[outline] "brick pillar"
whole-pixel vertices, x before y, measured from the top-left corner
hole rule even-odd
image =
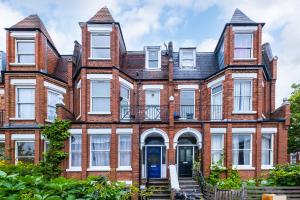
[[[81,176],[82,174],[82,179],[85,179],[87,176],[87,168],[89,167],[88,160],[89,151],[88,150],[88,140],[87,127],[84,123],[84,125],[82,125],[82,167],[81,165],[82,169]]]
[[[252,148],[256,151],[253,151],[252,157],[253,159],[252,166],[255,167],[256,177],[260,176],[261,172],[261,158],[262,152],[261,150],[262,146],[261,135],[262,137],[261,128],[261,123],[257,123],[256,129],[256,133],[253,138],[253,141]]]
[[[86,69],[82,69],[81,72],[81,120],[83,121],[87,121],[88,103],[89,98],[87,98],[88,90],[89,92],[88,86],[88,82],[86,73]]]
[[[286,164],[287,162],[287,146],[288,132],[288,128],[284,126],[283,127],[283,123],[278,123],[278,134],[277,132],[278,138],[278,157],[278,164]]]
[[[12,150],[12,143],[11,136],[10,132],[6,130],[5,133],[5,156],[9,161],[10,159],[10,163],[12,163],[13,159],[14,160],[12,156],[13,156],[12,153],[11,148]]]
[[[35,130],[35,145],[34,143],[35,148],[34,157],[35,155],[34,162],[35,164],[39,164],[40,158],[40,153],[42,152],[41,149],[41,139],[40,135],[39,130]]]
[[[140,164],[142,161],[142,156],[141,159],[137,159],[140,158],[140,151],[139,132],[139,125],[135,124],[134,126],[133,124],[132,144],[132,173],[133,179],[132,177],[133,183],[134,184],[138,184],[139,182],[139,178],[141,175],[140,168]]]
[[[113,77],[111,81],[111,101],[111,105],[112,121],[114,122],[118,122],[119,120],[119,114],[120,96],[120,88],[119,79],[118,81],[119,76],[118,71],[115,69],[114,68],[112,72]]]
[[[203,136],[204,137],[203,142],[203,170],[204,176],[208,176],[210,173],[211,157],[210,159],[211,151],[211,139],[210,128],[210,124],[206,123],[203,128],[204,131]]]
[[[111,180],[116,181],[117,179],[117,175],[116,170],[118,166],[118,138],[116,134],[116,126],[114,125],[112,125],[111,141],[110,152],[110,162],[111,172],[110,176]]]
[[[263,110],[263,106],[264,98],[263,100],[264,95],[263,86],[262,88],[263,80],[263,73],[262,69],[260,69],[258,70],[257,83],[257,99],[256,97],[257,105],[257,117],[258,119],[262,119]],[[254,110],[255,108],[253,104]]]
[[[176,164],[175,153],[175,149],[173,147],[174,144],[173,141],[175,133],[174,132],[174,128],[172,127],[170,127],[169,132],[169,142],[168,157],[168,163],[166,164],[170,165],[174,165]]]
[[[225,165],[227,169],[231,169],[232,167],[232,125],[233,124],[229,123],[227,125],[227,131],[224,137],[225,139],[225,145],[224,143],[225,148],[226,148],[224,153],[225,157],[225,159],[224,163],[226,163]]]

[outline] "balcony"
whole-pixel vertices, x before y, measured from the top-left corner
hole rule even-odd
[[[177,121],[200,121],[205,120],[214,121],[223,120],[223,116],[222,105],[175,105],[174,119]]]

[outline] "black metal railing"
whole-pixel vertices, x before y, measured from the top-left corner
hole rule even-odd
[[[221,105],[175,105],[174,119],[177,120],[214,120],[212,121],[219,120],[223,120],[224,118],[223,106]]]

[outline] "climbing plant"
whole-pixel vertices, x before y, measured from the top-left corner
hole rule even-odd
[[[42,174],[43,172],[44,178],[48,179],[59,177],[62,171],[61,166],[62,161],[66,158],[68,154],[63,150],[65,140],[69,139],[70,134],[68,131],[70,127],[70,123],[69,121],[61,120],[56,119],[55,122],[50,125],[44,127],[42,134],[49,143],[49,147],[47,152],[44,152],[44,160],[40,163]]]

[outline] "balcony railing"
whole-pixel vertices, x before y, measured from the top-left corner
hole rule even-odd
[[[175,105],[174,119],[177,120],[214,120],[212,121],[218,120],[222,120],[224,119],[222,107],[224,107],[221,105]]]

